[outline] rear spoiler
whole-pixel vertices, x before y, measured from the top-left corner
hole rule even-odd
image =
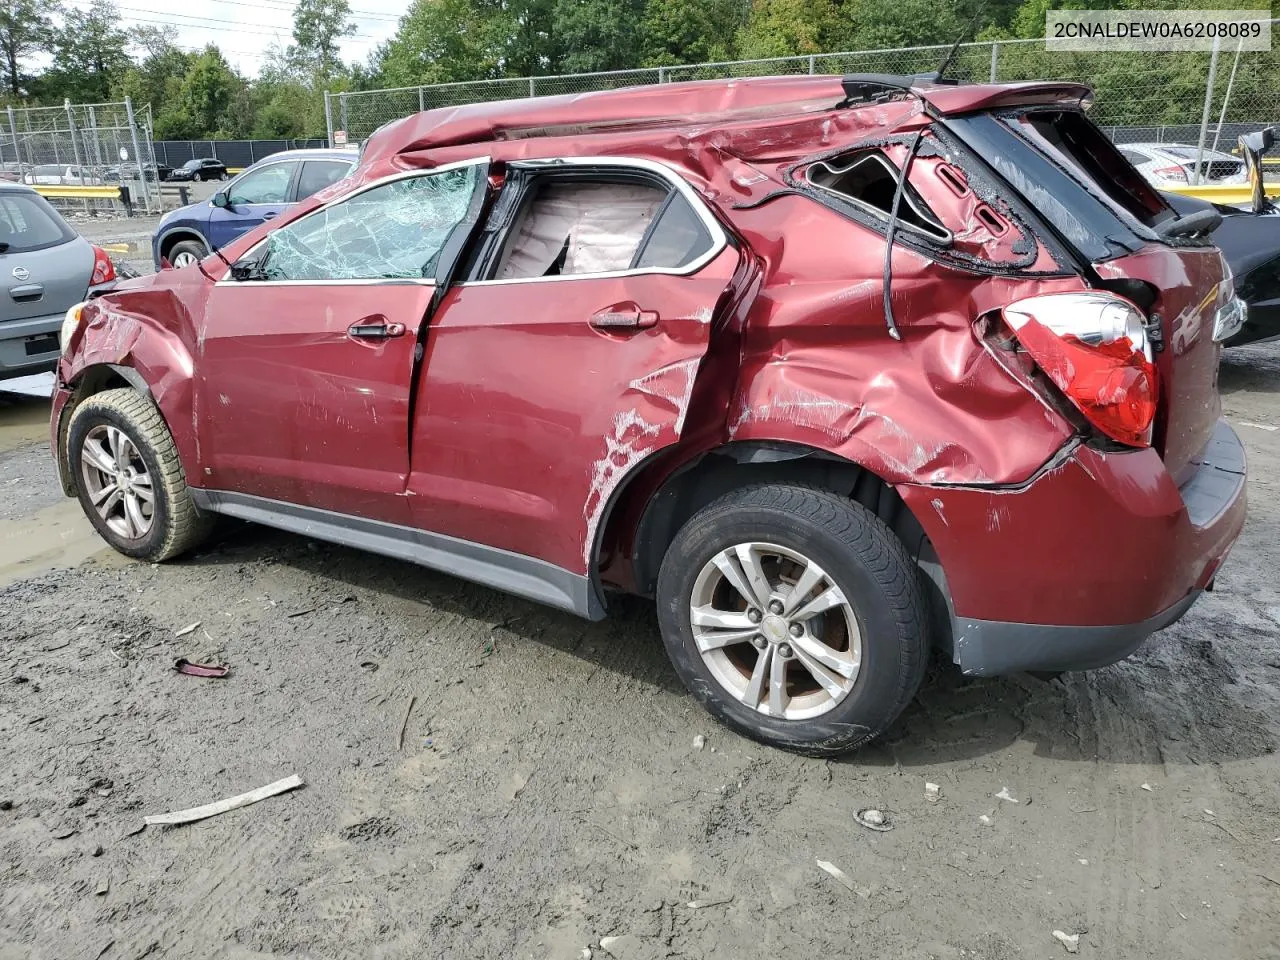
[[[1086,109],[1092,104],[1093,91],[1088,85],[1071,82],[1024,82],[1000,84],[969,84],[940,79],[936,73],[911,75],[877,74],[853,74],[844,76],[841,82],[846,98],[839,106],[845,106],[912,95],[919,97],[938,115],[948,115],[1022,106],[1057,106],[1065,108]]]

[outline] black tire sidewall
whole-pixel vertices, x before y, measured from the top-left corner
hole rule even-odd
[[[752,506],[749,511],[697,517],[679,533],[662,565],[658,587],[658,614],[664,642],[677,673],[697,698],[716,717],[750,737],[803,752],[828,755],[847,751],[879,734],[900,712],[904,671],[911,671],[903,658],[903,643],[924,646],[924,623],[905,628],[887,601],[880,580],[848,545],[811,520],[768,507]],[[771,542],[797,551],[827,571],[850,601],[862,636],[862,661],[854,688],[837,707],[817,717],[798,721],[773,718],[746,707],[721,685],[710,672],[696,646],[688,613],[692,589],[699,571],[717,553],[730,546],[750,541]]]
[[[96,404],[91,399],[86,402],[86,408],[73,419],[68,432],[68,463],[76,484],[77,497],[85,514],[98,532],[116,551],[132,557],[146,559],[153,555],[164,542],[171,515],[166,486],[159,479],[163,476],[162,467],[154,449],[135,424],[117,409]],[[106,524],[89,500],[82,473],[82,452],[84,440],[90,430],[100,424],[108,424],[122,430],[133,443],[145,463],[152,482],[154,499],[152,524],[146,535],[135,540],[122,538]]]
[[[170,263],[179,251],[186,250],[196,256],[197,260],[202,260],[209,255],[209,251],[197,241],[191,240],[184,240],[174,245],[169,252]]]

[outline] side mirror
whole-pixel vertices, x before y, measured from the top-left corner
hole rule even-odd
[[[231,209],[231,205],[227,191],[219,191],[212,197],[211,202],[213,206],[225,209]]]

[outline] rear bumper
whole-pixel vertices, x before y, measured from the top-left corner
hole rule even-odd
[[[1149,635],[1180,618],[1211,582],[1243,526],[1245,515],[1245,458],[1239,439],[1225,421],[1221,421],[1180,489],[1153,450],[1106,454],[1081,445],[1019,489],[899,488],[937,552],[941,573],[933,573],[950,607],[953,657],[965,673],[988,676],[1024,670],[1055,671],[1099,667],[1129,656]]]
[[[19,320],[0,322],[0,375],[6,376],[35,373],[54,369],[60,353],[57,336],[65,315],[58,314]],[[47,334],[54,334],[52,341],[46,341]]]

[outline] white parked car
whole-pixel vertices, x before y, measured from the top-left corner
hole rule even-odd
[[[1121,152],[1154,187],[1167,187],[1185,185],[1195,181],[1194,174],[1198,149],[1196,145],[1169,143],[1127,143],[1118,145]],[[1229,154],[1205,148],[1202,163],[1204,168],[1200,183],[1229,184],[1246,182],[1247,176],[1244,161]]]
[[[23,182],[30,185],[102,185],[101,177],[95,177],[91,171],[86,169],[82,172],[80,168],[74,165],[56,164],[43,164],[32,167],[23,177]]]

